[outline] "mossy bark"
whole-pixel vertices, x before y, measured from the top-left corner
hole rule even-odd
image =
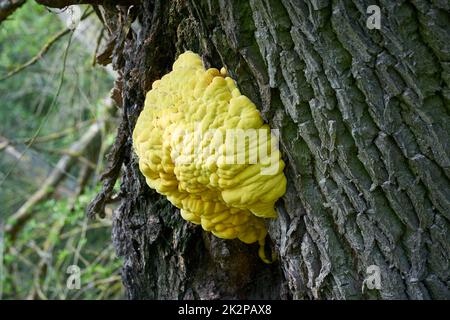
[[[114,39],[113,64],[120,71],[123,117],[113,161],[117,166],[122,163],[121,204],[114,216],[113,239],[118,253],[124,260],[123,279],[130,299],[208,299],[212,298],[349,299],[359,298],[402,299],[449,298],[450,210],[450,7],[447,1],[377,1],[381,9],[381,30],[366,28],[367,8],[374,1],[356,0],[314,0],[162,1],[142,1],[142,5],[131,10],[108,7],[99,8]],[[178,210],[148,187],[139,171],[131,146],[131,133],[152,82],[168,71],[177,55],[186,49],[199,53],[207,66],[226,67],[244,94],[253,100],[271,127],[280,129],[282,149],[288,181],[287,193],[277,204],[278,218],[268,224],[272,247],[279,257],[273,265],[266,265],[258,259],[257,246],[218,239],[181,219]],[[381,289],[362,289],[370,265],[379,266],[381,273]]]

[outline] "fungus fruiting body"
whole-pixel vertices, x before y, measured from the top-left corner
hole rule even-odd
[[[268,262],[264,254],[264,240],[267,233],[264,218],[273,218],[277,216],[274,206],[275,201],[285,193],[286,179],[283,173],[284,164],[270,129],[263,121],[255,105],[246,96],[241,94],[235,83],[227,74],[225,69],[220,70],[213,68],[205,70],[200,57],[195,53],[188,51],[179,56],[173,65],[172,71],[153,83],[152,88],[146,95],[145,106],[138,119],[133,134],[134,149],[139,159],[139,169],[145,177],[147,184],[161,194],[165,195],[170,202],[180,209],[181,215],[185,220],[201,225],[204,230],[212,232],[215,236],[226,239],[237,238],[246,243],[260,242],[259,254],[264,261]]]

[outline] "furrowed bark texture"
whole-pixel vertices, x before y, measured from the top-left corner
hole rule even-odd
[[[381,30],[370,30],[366,27],[367,9],[374,1],[354,0],[331,1],[267,0],[218,1],[191,0],[187,1],[146,1],[130,10],[101,7],[105,21],[115,38],[113,63],[122,73],[123,124],[118,141],[126,141],[120,152],[123,159],[121,189],[122,202],[114,217],[113,238],[118,254],[124,258],[123,280],[130,298],[184,299],[237,298],[351,299],[357,298],[398,299],[449,298],[450,212],[450,7],[447,1],[375,1],[381,8]],[[279,129],[288,182],[286,195],[277,203],[279,218],[268,223],[273,250],[278,254],[278,261],[270,266],[259,261],[256,246],[218,239],[180,218],[178,210],[148,187],[139,171],[132,149],[131,133],[152,82],[168,72],[177,55],[189,49],[202,55],[207,66],[226,67],[244,94],[254,101],[271,127]],[[367,267],[377,265],[381,272],[381,289],[363,290]]]

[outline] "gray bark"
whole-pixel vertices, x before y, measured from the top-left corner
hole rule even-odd
[[[25,0],[0,0],[0,22],[1,22],[7,19],[10,15],[25,3]]]
[[[90,209],[101,213],[102,203],[110,194],[112,181],[118,176],[121,168],[121,205],[114,215],[113,240],[118,253],[124,259],[123,280],[130,299],[250,298],[301,299],[450,299],[449,283],[450,231],[450,7],[447,1],[377,1],[381,9],[381,30],[368,30],[366,8],[374,1],[358,0],[329,0],[158,1],[143,1],[139,8],[103,7],[98,9],[111,32],[113,65],[120,71],[123,117],[116,144],[111,156],[111,166],[105,176],[105,187]],[[279,218],[269,223],[269,231],[278,259],[273,265],[264,265],[257,256],[257,247],[215,238],[198,227],[182,220],[177,209],[148,187],[139,171],[131,146],[131,133],[152,82],[168,72],[177,55],[189,49],[201,54],[207,66],[226,67],[244,94],[254,101],[271,127],[280,129],[288,183],[286,195],[276,204]],[[379,266],[381,273],[381,289],[362,289],[370,265]]]

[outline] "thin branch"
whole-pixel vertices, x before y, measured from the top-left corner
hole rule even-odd
[[[42,251],[41,249],[40,259],[35,270],[33,280],[33,285],[27,297],[28,300],[34,300],[38,297],[42,300],[47,300],[48,298],[43,291],[40,284],[40,279],[46,275],[53,249],[55,245],[55,240],[52,235],[60,233],[65,224],[66,216],[62,215],[59,219],[54,222],[52,226],[49,230],[48,235],[45,241],[44,240]]]
[[[26,146],[25,150],[21,153],[18,159],[15,163],[4,176],[2,180],[0,180],[0,186],[4,185],[3,184],[9,176],[15,169],[25,153],[32,145],[46,123],[53,109],[56,105],[57,100],[61,91],[64,80],[67,58],[73,34],[74,33],[70,33],[69,39],[64,53],[63,60],[63,64],[60,79],[57,90],[50,105],[44,118],[40,123],[38,127],[30,141]]]
[[[43,57],[54,44],[60,39],[73,30],[68,28],[63,30],[62,30],[57,33],[51,37],[49,41],[45,43],[45,44],[37,54],[25,63],[19,66],[2,77],[0,79],[1,82],[17,74],[28,67],[34,64],[43,58]],[[86,18],[95,11],[91,10],[82,16],[81,20]]]
[[[58,132],[54,132],[47,135],[38,137],[34,140],[34,144],[39,143],[45,143],[60,139],[76,131],[78,131],[85,126],[91,124],[95,121],[93,120],[86,120],[88,121],[83,121],[79,122],[75,125]],[[19,139],[15,139],[11,141],[12,140],[8,141],[12,144],[14,144],[21,143],[27,144],[32,140],[29,138],[21,138]],[[0,140],[1,142],[1,138],[0,136]],[[1,150],[1,146],[0,144],[0,148]]]
[[[98,222],[94,222],[88,225],[87,230],[87,231],[92,230],[103,228],[111,228],[112,224],[111,220],[103,219],[102,220],[98,220]],[[69,237],[73,237],[82,232],[83,231],[78,228],[76,229],[72,229],[64,233],[60,234],[59,239],[63,240],[69,238]]]
[[[34,146],[33,148],[39,151],[60,155],[67,155],[73,158],[76,158],[82,163],[90,168],[94,169],[96,166],[96,164],[88,159],[84,156],[83,155],[82,150],[79,152],[75,152],[70,149],[56,149],[41,147]]]
[[[5,228],[6,233],[12,241],[16,238],[17,234],[23,226],[32,216],[32,208],[51,194],[55,186],[62,180],[65,171],[72,165],[74,158],[70,155],[64,155],[58,162],[55,168],[47,178],[39,190],[34,193],[11,217],[11,222]],[[96,123],[91,126],[81,138],[81,139],[73,144],[70,149],[74,154],[78,154],[90,144],[100,131],[101,125],[100,123]]]
[[[66,29],[59,32],[52,37],[41,49],[38,53],[38,54],[33,57],[25,63],[19,66],[4,76],[4,77],[0,78],[0,81],[3,81],[17,74],[26,68],[34,64],[40,60],[43,56],[52,46],[54,44],[61,38],[67,34],[72,31],[70,29]]]
[[[93,56],[92,65],[93,66],[97,65],[96,64],[96,62],[97,56],[96,58],[101,42],[101,41],[103,38],[104,33],[105,29],[105,27],[103,27],[100,32],[98,37],[97,38],[96,45]]]

